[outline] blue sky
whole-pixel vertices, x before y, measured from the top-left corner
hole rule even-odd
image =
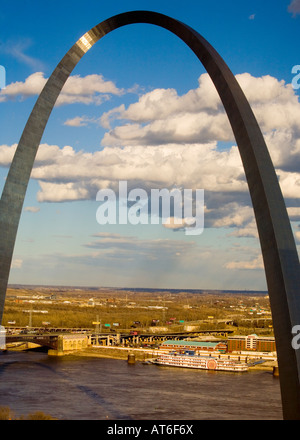
[[[188,47],[175,36],[157,26],[138,24],[116,30],[94,45],[73,71],[52,113],[43,137],[26,196],[18,234],[9,283],[212,289],[266,289],[266,285],[253,213],[236,144],[224,110],[205,70]],[[77,40],[92,27],[115,14],[136,9],[154,10],[183,21],[204,36],[217,50],[237,77],[255,113],[264,135],[279,177],[297,243],[300,243],[300,167],[300,114],[299,89],[292,88],[292,67],[300,64],[298,45],[300,17],[300,0],[230,1],[125,1],[101,2],[16,0],[2,5],[0,12],[0,64],[6,69],[6,88],[0,91],[0,174],[1,190],[17,143],[40,90],[62,57]],[[99,225],[96,220],[97,207],[96,192],[104,188],[117,189],[119,180],[126,180],[130,188],[174,188],[205,189],[205,228],[201,235],[187,236],[182,228],[171,228],[160,225]]]

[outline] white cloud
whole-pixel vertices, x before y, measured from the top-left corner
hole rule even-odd
[[[25,99],[30,96],[37,95],[41,92],[47,80],[44,78],[44,74],[41,72],[36,72],[28,77],[24,82],[18,81],[14,83],[8,84],[5,89],[1,90],[0,95],[0,102],[6,101],[10,99],[14,99],[19,96],[21,99]]]
[[[294,221],[299,221],[300,219],[300,208],[299,206],[297,207],[288,207],[287,210],[290,218]]]
[[[208,74],[202,74],[199,79],[199,87],[179,97],[175,89],[156,89],[141,96],[138,102],[132,104],[126,109],[122,106],[112,110],[102,116],[105,128],[109,128],[106,120],[114,118],[130,121],[124,125],[118,126],[105,135],[102,142],[103,145],[158,145],[168,143],[194,143],[222,140],[226,141],[234,138],[227,118],[222,108],[220,99]]]
[[[89,198],[89,194],[88,189],[83,187],[79,184],[73,182],[63,183],[57,183],[39,181],[41,189],[37,194],[37,201],[42,202],[48,201],[53,202],[70,201],[85,200]]]
[[[92,103],[98,105],[109,98],[109,94],[116,95],[120,95],[124,93],[124,89],[118,89],[112,81],[105,80],[102,75],[92,74],[81,78],[79,75],[71,76],[67,80],[57,101],[57,105],[77,103],[90,104]]]
[[[278,170],[277,174],[279,175],[279,180],[282,191],[285,197],[299,199],[300,183],[300,173],[298,172],[289,173],[281,170]]]
[[[88,123],[88,118],[78,116],[71,119],[66,120],[64,123],[64,125],[69,126],[78,127],[82,127],[87,125]]]
[[[171,229],[176,230],[185,228],[185,227],[189,225],[186,223],[185,219],[171,217],[167,218],[163,224],[164,227],[168,229]]]
[[[296,231],[295,234],[296,240],[297,238],[298,243],[300,243],[300,231]]]
[[[104,188],[113,188],[117,193],[119,181],[124,180],[128,181],[128,189],[135,188],[143,188],[149,191],[153,188],[175,188],[204,189],[207,208],[205,214],[205,222],[208,227],[217,227],[239,228],[231,235],[257,237],[256,225],[254,219],[253,210],[248,199],[248,190],[237,146],[227,151],[218,151],[215,144],[191,145],[169,145],[146,148],[142,146],[118,148],[118,147],[105,148],[101,151],[90,153],[81,151],[77,152],[70,146],[60,148],[55,145],[42,144],[38,151],[31,177],[39,181],[40,189],[37,195],[38,202],[58,202],[90,199],[95,201],[98,190]],[[300,192],[300,173],[293,173],[277,170],[284,196],[298,200]],[[7,166],[15,150],[15,145],[10,146],[4,145],[0,148],[0,164]],[[296,207],[290,206],[289,211],[293,219],[297,219],[298,211]]]
[[[117,116],[125,111],[125,106],[123,103],[122,105],[107,112],[102,115],[100,119],[100,122],[103,128],[108,129],[109,129],[111,128],[110,124],[110,120],[114,118],[116,114]]]
[[[258,239],[258,232],[256,222],[253,215],[253,217],[249,222],[244,225],[238,227],[232,232],[228,235],[235,237],[249,237],[253,238]]]
[[[18,258],[12,260],[11,268],[14,269],[20,269],[22,267],[23,261],[22,259],[16,259]]]
[[[173,143],[188,143],[211,142],[212,140],[227,141],[233,141],[233,137],[227,117],[223,112],[216,115],[211,115],[205,112],[199,113],[180,113],[166,119],[159,119],[145,125],[134,123],[129,123],[125,125],[117,127],[105,134],[101,144],[107,146],[136,145],[159,145]]]
[[[127,180],[129,188],[177,188],[204,189],[206,206],[205,221],[206,227],[230,227],[230,237],[257,237],[257,231],[242,164],[238,149],[234,144],[232,132],[217,94],[208,75],[200,75],[198,88],[180,96],[172,89],[158,89],[140,96],[138,100],[126,108],[124,104],[103,114],[100,124],[109,130],[103,138],[104,149],[92,153],[83,151],[76,152],[73,147],[42,144],[39,149],[31,177],[39,181],[40,189],[37,196],[39,202],[56,202],[91,199],[95,201],[97,190],[109,187],[117,191],[119,180]],[[293,221],[300,219],[297,204],[300,192],[300,103],[291,86],[270,76],[255,78],[247,73],[236,75],[256,115],[263,132],[272,157],[284,196],[290,199],[289,212]],[[86,78],[74,77],[67,89],[68,96],[95,98],[95,93],[121,93],[112,83],[104,85],[102,76],[92,75],[89,82]],[[36,91],[44,80],[43,74],[33,74],[26,83],[12,85],[9,92],[13,95],[22,92]],[[17,144],[0,146],[0,166],[9,166]],[[69,125],[78,127],[91,123],[99,123],[100,119],[82,116],[65,121]],[[225,150],[218,149],[218,140],[232,140],[232,146]],[[113,122],[118,124],[115,128],[110,129]]]
[[[41,190],[38,196],[39,201],[75,200],[77,192],[80,199],[85,198],[95,199],[95,195],[99,189],[107,187],[117,188],[119,180],[127,180],[132,187],[144,187],[149,190],[154,187],[161,188],[183,187],[191,189],[203,189],[222,193],[239,192],[247,192],[247,187],[244,179],[241,161],[236,147],[232,147],[229,151],[217,151],[215,144],[172,145],[158,146],[149,149],[142,146],[120,148],[116,147],[107,148],[93,153],[75,152],[72,147],[66,146],[61,149],[57,146],[42,144],[39,149],[31,177],[40,181]],[[5,157],[9,155],[5,145]]]
[[[93,74],[82,77],[79,75],[70,76],[66,82],[57,100],[56,105],[71,104],[75,103],[92,104],[92,103],[98,105],[109,98],[109,95],[120,95],[124,93],[124,89],[118,89],[112,81],[105,80],[102,75]],[[6,85],[6,88],[1,90],[0,95],[0,102],[4,102],[10,99],[20,98],[21,99],[25,99],[31,96],[39,95],[47,81],[42,72],[36,72],[28,77],[24,82],[20,81]]]
[[[40,211],[40,208],[38,207],[26,207],[25,206],[24,211],[34,213],[36,213]]]
[[[152,146],[173,143],[197,143],[223,141],[234,141],[234,137],[227,117],[215,88],[208,74],[206,73],[199,77],[199,87],[181,96],[173,89],[156,89],[141,96],[137,102],[129,105],[127,109],[123,105],[111,110],[103,115],[101,119],[104,127],[109,129],[113,118],[122,122],[105,134],[101,145],[113,146],[138,145]],[[291,153],[296,156],[300,147],[294,143],[299,139],[300,130],[300,106],[298,97],[291,85],[268,75],[258,78],[254,77],[247,72],[236,76],[251,105],[263,132],[269,137],[271,153],[280,160],[290,158]],[[289,142],[285,151],[279,148],[279,139],[285,136]]]
[[[9,166],[13,158],[13,156],[17,147],[17,144],[14,144],[10,146],[6,145],[1,145],[0,148],[0,166],[5,166],[5,167]]]
[[[228,214],[219,219],[217,219],[213,222],[214,227],[237,227],[235,226],[241,227],[253,220],[253,211],[252,207],[248,206],[241,206],[237,203],[232,203],[226,206],[226,211],[230,211]]]
[[[232,270],[235,269],[244,269],[249,270],[262,269],[264,268],[262,256],[260,254],[259,256],[249,261],[238,261],[230,262],[225,264],[225,268]]]
[[[123,111],[122,118],[140,122],[145,122],[150,120],[165,119],[171,115],[182,113],[198,113],[206,110],[218,112],[222,106],[219,96],[208,74],[206,73],[200,76],[198,80],[199,85],[197,89],[192,89],[180,97],[175,89],[156,89],[141,96],[138,102],[130,105],[127,110]]]

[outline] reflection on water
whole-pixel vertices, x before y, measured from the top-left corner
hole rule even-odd
[[[282,419],[282,415],[279,382],[270,372],[235,373],[184,369],[146,365],[138,362],[134,365],[130,365],[124,360],[89,358],[70,356],[59,358],[48,357],[47,354],[34,352],[20,353],[9,352],[0,356],[0,406],[8,406],[18,416],[41,411],[59,419],[81,420],[193,420]]]

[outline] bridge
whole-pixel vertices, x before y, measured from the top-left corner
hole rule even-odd
[[[42,335],[42,334],[37,335],[35,334],[28,333],[26,334],[8,334],[6,337],[6,345],[9,345],[17,342],[24,343],[32,342],[32,343],[47,347],[50,349],[57,349],[59,335],[57,333],[55,334],[46,334]]]
[[[15,343],[33,343],[48,348],[48,355],[60,355],[64,354],[85,348],[89,345],[91,332],[89,334],[87,329],[48,329],[45,331],[35,328],[17,328],[12,329],[8,328],[6,336],[6,347]]]
[[[17,343],[26,343],[30,342],[36,344],[49,348],[49,354],[54,355],[59,355],[86,348],[90,345],[104,345],[108,346],[121,345],[125,346],[149,344],[159,344],[164,341],[169,340],[180,340],[193,337],[198,337],[208,335],[226,337],[234,332],[234,330],[226,329],[219,329],[176,332],[159,332],[155,333],[134,331],[130,332],[115,332],[97,333],[94,329],[84,328],[54,328],[44,329],[39,327],[31,328],[24,327],[12,328],[8,327],[6,330],[6,345]]]
[[[93,332],[94,330],[93,328],[71,327],[48,327],[42,326],[38,327],[18,326],[9,327],[11,326],[7,326],[5,327],[7,334],[7,335],[12,334],[24,334],[31,333],[29,334],[40,333],[44,334],[47,333],[75,333],[80,332],[78,333],[89,332]]]

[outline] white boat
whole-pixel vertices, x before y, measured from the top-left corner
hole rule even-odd
[[[210,356],[197,355],[193,352],[185,352],[184,354],[173,352],[169,353],[159,354],[157,358],[151,362],[157,365],[178,367],[185,368],[189,368],[211,370],[216,370],[236,372],[244,372],[248,371],[248,365],[244,363],[238,361]]]

